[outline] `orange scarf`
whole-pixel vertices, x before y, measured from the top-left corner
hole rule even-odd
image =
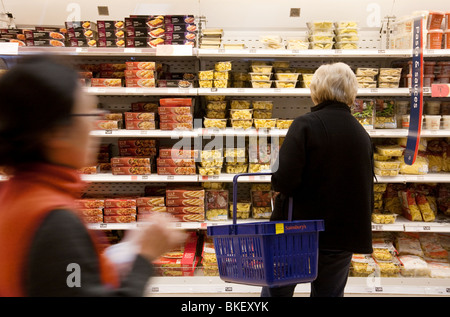
[[[25,296],[24,283],[25,268],[29,251],[34,236],[43,220],[54,209],[66,209],[76,211],[74,199],[79,198],[85,185],[77,171],[71,168],[48,164],[36,164],[26,169],[17,173],[7,181],[0,184],[0,296],[7,296],[12,297]],[[101,279],[103,284],[108,287],[118,287],[117,273],[115,269],[101,253],[96,236],[89,231],[95,247],[98,253]]]

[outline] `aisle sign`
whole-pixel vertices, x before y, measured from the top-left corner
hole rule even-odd
[[[404,154],[404,160],[406,164],[411,165],[415,162],[419,145],[422,121],[423,103],[423,17],[414,18],[413,35],[413,46],[412,69],[412,81],[410,118],[410,122],[406,147]]]

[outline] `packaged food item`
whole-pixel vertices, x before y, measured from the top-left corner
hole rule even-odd
[[[314,49],[332,49],[334,44],[334,42],[332,41],[324,41],[320,42],[311,42],[311,48]]]
[[[373,121],[375,106],[375,100],[369,99],[356,99],[354,104],[351,108],[352,113],[355,118],[367,129],[372,129],[373,127]]]
[[[247,219],[250,217],[251,207],[251,202],[238,201],[236,204],[236,218],[239,219]],[[233,212],[234,212],[233,208],[233,204],[231,201],[229,204],[229,217],[233,219]]]
[[[202,88],[212,88],[213,86],[213,80],[199,80],[199,87]]]
[[[160,167],[195,167],[195,160],[193,159],[174,159],[162,158],[158,157],[157,160],[157,166]]]
[[[140,157],[114,157],[112,158],[111,159],[111,163],[113,167],[129,167],[138,166],[136,167],[142,166],[146,166],[150,167],[151,162],[150,158]]]
[[[224,110],[215,110],[207,109],[206,114],[206,118],[215,119],[225,119],[226,117],[226,111]]]
[[[380,169],[399,169],[401,162],[396,160],[391,160],[381,161],[375,160],[374,162],[374,166]]]
[[[422,215],[423,221],[427,222],[434,221],[435,219],[435,214],[431,208],[431,207],[425,195],[419,194],[416,197],[416,202]]]
[[[136,207],[136,199],[134,198],[106,198],[104,201],[104,207],[107,208],[123,208]]]
[[[272,111],[273,107],[273,101],[266,101],[256,100],[254,101],[253,102],[253,109],[256,110],[263,110]]]
[[[158,166],[157,169],[157,174],[160,175],[195,175],[196,171],[195,167],[190,167],[192,166],[186,167],[174,167],[172,166],[168,167],[162,166]]]
[[[230,111],[230,115],[231,119],[247,120],[252,119],[253,111],[253,109],[231,109]]]
[[[379,224],[391,224],[395,223],[397,216],[397,214],[386,212],[373,212],[372,215],[372,222]]]
[[[122,87],[122,80],[119,78],[92,78],[91,81],[91,86],[94,87]]]
[[[406,190],[399,191],[399,197],[402,204],[403,216],[409,220],[414,221],[422,221],[423,219],[420,210],[417,205],[416,202],[415,197],[416,199],[416,193],[408,189]]]
[[[251,83],[253,88],[271,88],[272,84],[272,82],[271,80],[263,81],[256,81],[252,80]]]
[[[399,255],[414,255],[422,257],[424,256],[417,233],[401,232],[396,235],[395,243],[396,245],[396,249]]]
[[[224,62],[219,62],[215,63],[215,71],[231,71],[232,69],[232,65],[231,61],[228,61]]]
[[[377,266],[377,270],[379,270],[381,278],[382,277],[396,277],[399,275],[400,271],[400,263],[396,257],[395,257],[390,261],[375,261]]]
[[[252,217],[256,219],[270,219],[271,213],[272,215],[272,211],[271,207],[252,207]]]
[[[151,173],[151,167],[149,166],[143,166],[123,167],[116,167],[112,166],[111,170],[113,175],[150,175]]]
[[[297,81],[285,80],[274,80],[276,89],[277,88],[295,88],[297,83]]]
[[[226,173],[230,174],[234,174],[247,173],[248,169],[248,164],[227,164],[226,163],[225,168]]]
[[[284,49],[284,45],[280,36],[278,35],[265,35],[260,37],[260,42],[262,42],[267,49]]]
[[[119,216],[104,216],[103,219],[104,223],[131,223],[136,221],[136,215],[121,215]]]
[[[221,167],[198,167],[199,174],[203,176],[208,176],[219,175],[221,172]]]
[[[411,165],[404,163],[404,159],[402,157],[400,167],[400,174],[424,175],[428,173],[428,160],[427,158],[420,155],[417,155],[416,161]]]
[[[424,253],[426,257],[428,257],[432,259],[447,259],[449,254],[448,255],[448,251],[443,248],[440,243],[438,235],[434,233],[420,233],[419,238],[420,244]]]
[[[334,28],[334,23],[331,21],[324,20],[322,21],[318,20],[318,21],[307,22],[307,27],[312,30],[318,29],[323,30],[333,30]]]
[[[256,73],[252,72],[250,73],[249,73],[251,80],[260,81],[267,81],[271,79],[272,75],[272,73]]]
[[[156,69],[156,63],[154,62],[126,62],[126,69],[129,70],[148,70],[155,71]]]
[[[402,255],[398,257],[398,258],[401,263],[401,267],[400,272],[402,276],[409,277],[421,277],[429,275],[430,271],[426,262],[421,257],[412,255]]]
[[[136,203],[137,207],[143,207],[150,206],[152,207],[165,206],[165,197],[163,196],[153,196],[151,197],[140,197],[136,198]]]
[[[205,116],[204,121],[204,127],[207,128],[212,128],[225,129],[227,124],[227,119],[218,119],[206,118]]]
[[[126,208],[104,208],[103,212],[104,214],[104,216],[135,216],[136,214],[136,207],[130,207]]]
[[[403,155],[404,148],[400,147],[402,146],[392,145],[376,145],[376,149],[379,154],[385,156],[390,156],[399,157]]]
[[[149,157],[156,156],[156,148],[154,147],[126,147],[124,148],[119,148],[119,155],[122,156],[142,156]]]
[[[206,218],[209,220],[228,220],[228,190],[205,190]]]
[[[448,261],[444,261],[428,260],[427,258],[426,263],[427,261],[427,266],[430,271],[429,276],[433,278],[450,278],[450,264]]]
[[[152,120],[126,120],[125,125],[126,123],[126,129],[129,130],[152,130],[156,129],[156,122]]]
[[[444,18],[444,12],[436,11],[431,11],[428,13],[427,24],[427,28],[430,32],[430,30],[440,29],[441,27],[442,22]]]
[[[256,65],[252,64],[251,69],[252,72],[255,73],[271,74],[272,72],[273,66],[271,65]]]
[[[287,39],[287,47],[285,47],[289,50],[304,50],[308,49],[310,44],[309,43],[307,40],[303,39]]]
[[[352,257],[350,271],[351,275],[357,277],[366,277],[375,273],[376,264],[372,257],[370,255],[358,254],[353,254]]]
[[[267,129],[275,128],[277,121],[277,119],[254,119],[254,124],[255,128],[260,129],[264,128]]]
[[[167,206],[166,210],[167,210],[168,213],[175,214],[203,214],[204,212],[204,206]]]
[[[379,69],[377,68],[357,68],[356,71],[356,75],[359,76],[374,76],[378,75],[379,71]]]
[[[119,121],[117,120],[96,120],[94,123],[94,129],[105,130],[115,130],[121,128],[121,125]]]
[[[253,120],[251,119],[230,119],[231,124],[232,128],[237,129],[249,129],[251,128],[253,124]]]
[[[161,122],[160,125],[159,124],[161,130],[192,130],[193,128],[193,122],[186,122],[182,123],[182,122],[177,123],[173,122]]]
[[[154,78],[147,79],[133,78],[126,78],[125,81],[125,86],[133,88],[133,87],[142,88],[155,88],[156,86],[156,82]]]
[[[394,100],[376,99],[376,106],[374,128],[385,128],[392,129],[397,128],[396,108]]]

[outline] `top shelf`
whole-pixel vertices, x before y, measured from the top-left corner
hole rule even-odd
[[[46,53],[52,54],[72,56],[104,56],[127,57],[155,57],[159,56],[164,57],[189,56],[201,58],[280,58],[284,57],[297,58],[359,58],[408,58],[412,57],[412,50],[404,49],[388,49],[384,50],[378,49],[362,49],[342,50],[338,49],[320,50],[314,50],[312,49],[304,50],[244,49],[200,49],[192,48],[192,55],[184,53],[178,54],[176,50],[172,53],[158,53],[156,48],[100,48],[96,47],[92,48],[88,47],[31,47],[27,46],[18,48],[17,55],[30,55]],[[426,49],[423,56],[427,58],[440,57],[450,57],[450,49],[430,50]],[[11,52],[2,52],[0,47],[0,55],[11,55]]]

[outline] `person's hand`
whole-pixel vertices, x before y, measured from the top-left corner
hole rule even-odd
[[[171,222],[173,222],[173,218],[163,213],[155,213],[148,216],[145,222],[139,223],[139,227],[135,230],[131,230],[125,238],[125,241],[128,241],[136,245],[137,253],[143,256],[150,261],[154,260],[164,253],[167,252],[183,243],[187,239],[187,234],[182,230],[170,226]]]

